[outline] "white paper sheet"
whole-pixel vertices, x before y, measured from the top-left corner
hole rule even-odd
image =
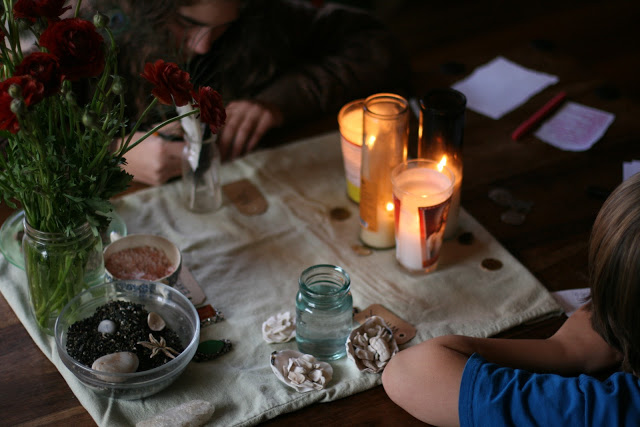
[[[623,162],[623,180],[625,180],[637,173],[640,172],[640,161],[638,160],[633,160],[630,162]]]
[[[499,119],[504,115],[521,105],[534,95],[550,85],[558,83],[558,77],[545,73],[527,69],[505,58],[499,56],[490,62],[475,69],[471,75],[451,87],[463,93],[467,99],[467,108],[494,119]]]
[[[592,147],[604,134],[615,118],[614,114],[572,102],[567,102],[550,118],[545,122],[542,125],[535,134],[536,137],[558,148],[568,151],[585,151]]]
[[[590,288],[580,288],[578,289],[572,289],[553,292],[551,293],[558,303],[562,308],[567,316],[571,316],[578,308],[585,304],[585,300],[587,299],[590,294]]]

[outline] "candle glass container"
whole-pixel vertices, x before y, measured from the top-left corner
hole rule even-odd
[[[384,93],[370,96],[365,100],[363,122],[363,140],[361,166],[360,205],[360,238],[365,245],[376,248],[389,248],[395,245],[394,229],[393,198],[390,178],[392,169],[406,159],[407,153],[409,130],[409,112],[407,100],[399,95]]]
[[[341,138],[341,146],[344,164],[347,190],[348,197],[355,202],[358,203],[360,199],[360,181],[361,151],[363,131],[363,115],[364,99],[359,99],[350,102],[342,107],[338,115],[338,120]]]
[[[338,359],[346,355],[346,341],[352,329],[353,304],[350,289],[350,278],[346,271],[340,267],[332,265],[314,265],[304,270],[301,274],[299,280],[299,290],[296,297],[296,338],[298,349],[302,352],[323,360],[333,360]]]
[[[392,180],[395,210],[396,259],[405,268],[411,272],[428,273],[436,269],[440,252],[444,232],[448,219],[455,177],[449,168],[442,163],[423,159],[416,159],[407,161],[397,166],[392,173]]]
[[[439,161],[445,158],[446,166],[450,168],[456,177],[448,220],[444,236],[445,240],[454,236],[457,232],[463,173],[463,165],[462,152],[466,102],[466,98],[461,92],[448,88],[430,90],[420,101],[420,117],[418,135],[418,158],[431,159]]]

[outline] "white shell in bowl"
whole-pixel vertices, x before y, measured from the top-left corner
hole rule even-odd
[[[346,343],[346,347],[348,358],[354,361],[359,370],[372,373],[378,373],[382,371],[392,356],[398,352],[398,347],[391,330],[380,316],[372,316],[357,328],[353,329]]]
[[[328,382],[332,379],[333,369],[330,364],[316,360],[314,356],[293,350],[284,350],[280,351],[274,351],[271,355],[270,365],[277,378],[284,383],[300,392],[305,392],[323,389]]]

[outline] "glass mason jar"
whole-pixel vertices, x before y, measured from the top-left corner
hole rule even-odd
[[[360,212],[360,238],[365,245],[381,249],[393,247],[395,243],[394,209],[390,175],[393,168],[404,161],[407,156],[409,131],[409,105],[406,99],[398,95],[386,93],[371,95],[364,101],[363,124],[363,142],[361,156]]]
[[[104,262],[102,252],[102,241],[98,232],[87,223],[72,230],[71,234],[40,231],[30,226],[25,219],[22,244],[31,308],[37,323],[44,332],[52,335],[57,316],[69,300],[84,289],[102,282],[104,278]]]
[[[338,359],[346,355],[346,342],[352,328],[353,305],[350,290],[350,278],[346,271],[340,267],[332,265],[315,265],[308,268],[301,273],[299,280],[299,290],[296,297],[296,338],[298,349],[302,352],[323,360],[333,360]]]
[[[220,176],[221,156],[216,143],[217,139],[217,135],[213,136],[200,144],[192,143],[187,141],[183,150],[182,161],[182,176],[184,197],[187,208],[193,212],[202,213],[214,211],[221,207],[222,203],[222,197]]]

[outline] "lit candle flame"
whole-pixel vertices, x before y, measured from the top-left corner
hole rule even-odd
[[[388,202],[386,206],[386,210],[389,212],[393,211],[394,209],[394,204],[392,202]]]
[[[437,168],[439,172],[443,172],[442,171],[445,165],[446,167],[447,161],[447,156],[445,155],[444,154],[440,162],[438,163]]]
[[[370,148],[371,149],[374,145],[376,140],[376,136],[372,135],[371,135],[368,140],[367,143],[368,148]]]

